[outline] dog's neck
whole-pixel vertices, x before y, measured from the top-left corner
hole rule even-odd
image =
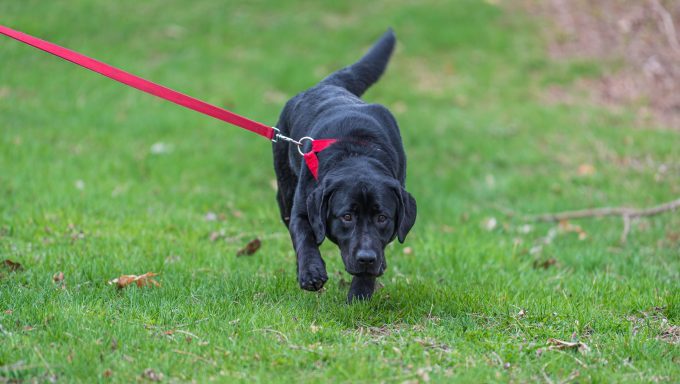
[[[333,147],[326,151],[326,155],[320,169],[320,182],[325,174],[341,174],[346,173],[346,170],[354,170],[362,168],[369,167],[378,174],[397,179],[396,171],[388,166],[390,160],[388,152],[377,146],[369,152],[361,151],[352,151],[350,147],[342,147],[343,140],[339,140]],[[375,144],[368,143],[372,148]]]

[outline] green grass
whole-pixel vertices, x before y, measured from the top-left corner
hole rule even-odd
[[[49,2],[33,0],[0,2],[2,23],[66,46],[271,125],[286,99],[360,56],[388,25],[395,28],[400,43],[385,78],[364,97],[392,108],[401,126],[409,161],[408,187],[418,201],[419,218],[405,245],[390,245],[384,287],[369,302],[345,305],[346,277],[337,250],[325,243],[322,249],[331,276],[323,293],[307,293],[296,286],[294,254],[273,198],[270,145],[259,137],[138,92],[6,38],[0,38],[0,258],[22,262],[24,271],[0,270],[0,381],[129,382],[140,379],[147,368],[163,374],[165,381],[348,382],[456,381],[460,382],[677,381],[680,374],[678,345],[665,340],[662,333],[680,322],[678,213],[637,221],[626,246],[617,243],[622,224],[615,218],[580,221],[587,238],[562,232],[536,252],[554,224],[532,224],[526,234],[521,220],[504,214],[508,209],[523,214],[612,205],[648,206],[680,196],[680,138],[677,130],[633,126],[632,113],[616,114],[583,101],[570,106],[545,101],[546,89],[553,84],[568,85],[581,76],[597,76],[602,68],[597,62],[550,62],[535,21],[510,7],[502,8],[480,1],[271,2],[89,1]],[[139,274],[160,271],[161,288],[115,290],[107,281],[121,274]],[[590,353],[547,350],[548,338],[570,340],[572,335],[590,347]],[[262,250],[250,257],[236,257],[235,252],[254,236],[262,239]],[[63,270],[66,289],[56,288],[51,276]],[[155,155],[150,149],[154,143],[165,143],[171,151]],[[594,165],[594,175],[579,176],[580,164]],[[482,223],[493,216],[499,223],[493,230],[484,230]],[[557,263],[546,269],[533,267],[551,258]],[[217,212],[221,220],[205,221],[207,212]],[[224,233],[218,241],[210,241],[212,232]]]

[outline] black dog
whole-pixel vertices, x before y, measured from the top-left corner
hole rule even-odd
[[[339,246],[346,271],[354,275],[347,300],[370,298],[374,290],[376,277],[382,275],[386,268],[384,249],[396,236],[402,242],[416,220],[416,204],[414,198],[404,189],[406,168],[406,160],[398,126],[392,114],[383,105],[367,104],[359,98],[382,74],[394,48],[395,36],[390,29],[357,63],[335,72],[315,86],[289,100],[281,114],[277,126],[283,135],[299,140],[304,137],[338,140],[318,154],[318,180],[303,159],[294,143],[274,142],[273,154],[278,186],[277,200],[282,218],[289,230],[297,256],[298,280],[301,288],[313,291],[321,289],[327,280],[325,264],[320,255],[318,247],[326,237]],[[313,149],[309,140],[304,140],[301,150],[306,154]]]

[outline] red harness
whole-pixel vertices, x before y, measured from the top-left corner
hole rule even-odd
[[[279,139],[292,142],[300,147],[301,143],[280,134],[277,129],[244,117],[232,112],[205,102],[142,78],[112,66],[63,47],[4,26],[0,25],[0,33],[61,58],[139,90],[201,113],[210,116],[255,133],[275,142]],[[309,138],[312,142],[312,150],[302,156],[316,180],[318,176],[318,160],[315,153],[321,152],[333,143],[336,139],[326,139],[316,140]]]
[[[310,151],[302,155],[308,168],[311,172],[315,179],[318,180],[318,169],[319,165],[318,158],[316,154],[324,150],[337,141],[337,139],[321,139],[313,140],[312,138],[312,147]]]

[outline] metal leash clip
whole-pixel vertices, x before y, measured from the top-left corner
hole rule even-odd
[[[304,156],[306,154],[303,153],[301,148],[305,140],[309,140],[311,142],[315,141],[312,137],[306,136],[301,138],[297,141],[291,138],[281,134],[279,129],[275,127],[272,127],[276,132],[271,141],[275,143],[280,140],[288,142],[295,144],[300,155]]]

